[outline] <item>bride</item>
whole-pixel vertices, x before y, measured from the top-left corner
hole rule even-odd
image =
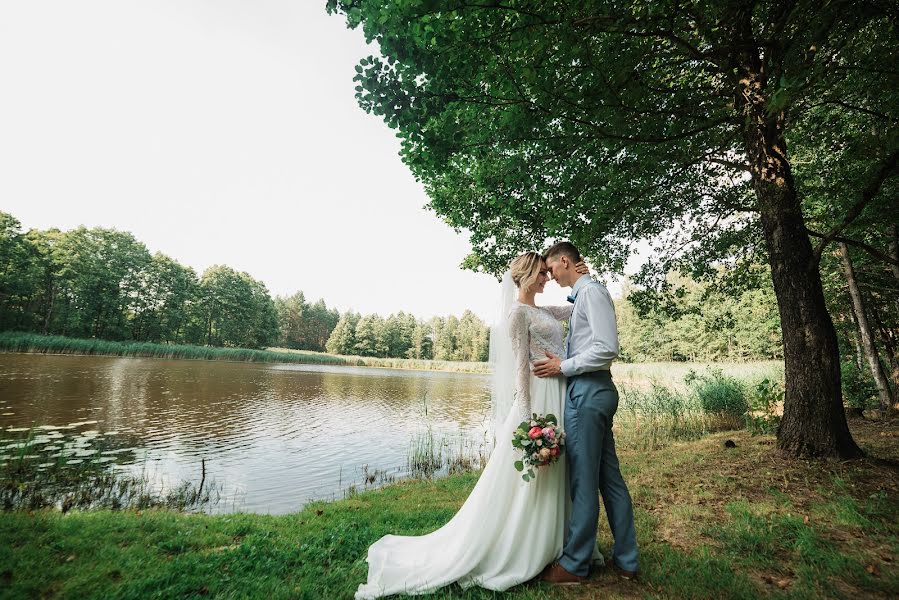
[[[536,479],[526,483],[513,465],[521,454],[511,446],[512,432],[533,413],[556,415],[563,430],[564,377],[540,379],[531,374],[531,362],[545,357],[545,350],[563,358],[567,355],[560,321],[569,319],[573,306],[537,307],[533,297],[542,292],[550,276],[542,255],[530,251],[514,259],[503,279],[500,320],[491,333],[490,354],[494,369],[493,393],[496,445],[484,471],[462,507],[444,527],[424,536],[385,535],[368,549],[369,578],[355,593],[356,600],[370,599],[395,594],[424,594],[457,581],[463,588],[475,585],[499,592],[529,580],[561,555],[566,517],[570,503],[567,494],[565,459],[538,470]],[[579,262],[578,272],[587,273],[586,267]]]

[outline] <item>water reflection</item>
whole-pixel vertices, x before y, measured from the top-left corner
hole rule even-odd
[[[482,375],[311,365],[278,365],[104,357],[48,356],[1,354],[0,365],[0,442],[9,438],[19,429],[42,426],[71,428],[81,435],[113,435],[129,440],[122,468],[145,470],[163,484],[171,485],[185,478],[199,479],[201,458],[206,458],[208,475],[224,485],[220,510],[235,509],[279,513],[295,510],[311,499],[339,497],[342,489],[361,479],[363,465],[402,476],[411,438],[429,428],[437,435],[483,441],[488,426],[489,378]]]

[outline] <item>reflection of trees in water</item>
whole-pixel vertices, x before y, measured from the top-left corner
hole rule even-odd
[[[489,404],[488,377],[465,374],[337,369],[318,371],[281,369],[255,364],[97,357],[58,357],[12,356],[18,362],[11,370],[22,375],[5,385],[16,408],[15,423],[60,425],[92,418],[101,422],[95,427],[103,431],[118,431],[143,438],[146,445],[204,454],[251,443],[259,438],[288,437],[302,427],[333,433],[363,429],[373,424],[399,423],[401,429],[414,431],[431,425],[440,429],[476,429],[482,424]]]
[[[360,405],[376,407],[380,410],[390,413],[396,418],[412,419],[424,424],[426,411],[428,419],[437,421],[480,422],[486,411],[486,404],[489,400],[488,379],[484,377],[460,374],[417,373],[384,376],[378,375],[350,375],[326,373],[322,379],[323,395],[330,403],[351,410]]]

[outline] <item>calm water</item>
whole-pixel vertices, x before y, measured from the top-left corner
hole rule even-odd
[[[279,365],[128,358],[0,354],[0,449],[8,446],[25,428],[40,427],[39,442],[51,448],[72,436],[84,446],[99,438],[120,449],[114,456],[121,468],[147,472],[157,483],[171,485],[187,478],[199,483],[201,459],[205,457],[207,476],[223,486],[222,501],[212,511],[292,512],[311,499],[340,498],[350,485],[362,482],[363,464],[398,477],[406,476],[406,462],[412,439],[429,430],[452,443],[484,446],[489,436],[489,376],[482,375],[311,365]]]

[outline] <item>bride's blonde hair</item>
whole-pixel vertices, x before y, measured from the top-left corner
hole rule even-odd
[[[526,252],[513,260],[510,264],[510,274],[515,285],[520,289],[528,290],[536,281],[544,260],[542,255],[536,252]]]

